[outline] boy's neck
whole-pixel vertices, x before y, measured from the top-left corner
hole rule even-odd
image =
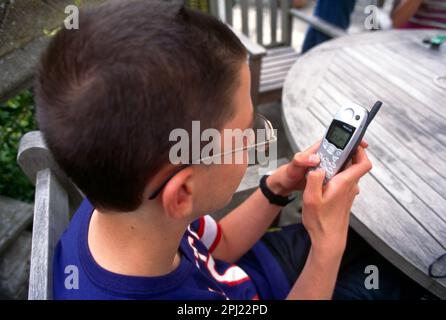
[[[173,271],[179,265],[180,257],[178,250],[181,239],[189,223],[185,221],[173,221],[169,219],[161,212],[144,212],[149,208],[141,209],[128,213],[118,213],[94,211],[90,223],[88,233],[88,244],[93,257],[100,266],[109,271],[120,274],[135,276],[158,276],[165,275]]]

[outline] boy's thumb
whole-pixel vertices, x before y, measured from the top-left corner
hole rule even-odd
[[[318,170],[308,172],[306,183],[306,185],[304,193],[306,193],[310,194],[314,196],[322,196],[323,183],[325,176],[325,171],[322,169],[316,169]]]

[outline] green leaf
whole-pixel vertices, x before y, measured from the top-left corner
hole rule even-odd
[[[4,103],[0,103],[0,194],[21,200],[32,202],[33,200],[34,188],[23,173],[17,164],[16,159],[20,138],[27,132],[38,129],[35,119],[35,111],[32,92],[27,89],[15,97],[9,100]]]

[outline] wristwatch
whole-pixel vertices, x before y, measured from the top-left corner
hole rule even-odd
[[[280,206],[284,207],[295,199],[295,197],[286,197],[278,195],[271,191],[267,185],[266,181],[269,176],[270,175],[265,175],[261,178],[259,187],[265,197],[268,199],[269,203]]]

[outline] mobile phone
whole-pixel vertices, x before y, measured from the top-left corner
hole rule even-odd
[[[351,159],[363,137],[368,127],[375,116],[378,112],[382,105],[382,101],[377,101],[369,112],[366,108],[354,103],[347,104],[341,107],[335,115],[333,120],[328,128],[317,152],[320,158],[320,164],[310,169],[312,171],[321,168],[325,170],[326,174],[324,181],[325,184],[335,175],[344,168],[345,164]]]

